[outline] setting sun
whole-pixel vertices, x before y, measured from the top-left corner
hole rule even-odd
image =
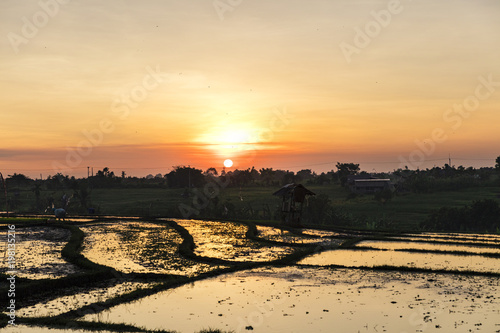
[[[224,162],[224,166],[227,168],[229,168],[233,166],[233,161],[230,159],[226,159]]]

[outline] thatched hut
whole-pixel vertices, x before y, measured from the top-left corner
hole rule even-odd
[[[307,189],[301,184],[296,184],[292,183],[284,186],[273,194],[273,195],[282,197],[282,220],[285,224],[293,226],[300,226],[300,219],[302,212],[303,204],[305,200],[307,195],[315,195],[315,193]]]

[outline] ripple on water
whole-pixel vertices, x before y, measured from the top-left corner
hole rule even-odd
[[[498,323],[499,295],[498,289],[499,281],[495,278],[433,274],[365,271],[344,269],[286,267],[282,268],[264,268],[224,275],[156,294],[128,304],[122,304],[100,314],[85,316],[84,320],[132,324],[152,329],[165,329],[183,332],[194,332],[207,327],[244,332],[246,327],[252,326],[254,332],[332,332],[332,327],[341,332],[407,332],[433,331],[438,325],[443,332],[476,330],[479,323],[485,332],[494,332]]]
[[[110,267],[125,273],[154,273],[184,275],[190,276],[210,271],[219,267],[199,263],[183,258],[177,250],[182,241],[182,237],[173,229],[167,225],[144,222],[128,221],[118,221],[88,225],[79,227],[85,234],[83,255],[91,261]]]
[[[16,269],[18,277],[33,279],[60,278],[81,271],[78,267],[68,262],[62,257],[61,252],[64,247],[70,239],[71,233],[68,229],[49,227],[26,227],[24,228],[16,228],[16,241],[15,245],[16,257]],[[2,256],[2,264],[0,268],[0,273],[5,273],[8,268],[7,261],[9,256]]]
[[[266,246],[253,241],[246,237],[247,226],[243,224],[228,222],[205,221],[195,220],[176,220],[176,223],[183,227],[190,233],[194,240],[196,247],[194,251],[196,255],[233,261],[269,261],[277,259],[294,251],[292,247],[282,246]]]

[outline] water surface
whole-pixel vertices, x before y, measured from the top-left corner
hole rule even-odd
[[[85,316],[84,320],[98,320],[106,322],[134,324],[152,329],[168,329],[183,332],[195,332],[209,327],[240,332],[281,332],[453,332],[479,331],[491,333],[499,329],[500,319],[499,280],[495,278],[477,277],[466,277],[451,275],[366,271],[341,269],[287,267],[283,268],[263,268],[221,276],[201,281],[172,290],[159,293],[131,303],[117,306],[101,314]]]
[[[338,265],[349,267],[371,267],[384,266],[407,267],[440,270],[451,270],[500,273],[500,259],[477,256],[467,256],[447,254],[423,253],[417,253],[393,251],[363,250],[332,250],[322,252],[305,258],[298,262],[298,264],[307,265],[317,265],[321,266]]]

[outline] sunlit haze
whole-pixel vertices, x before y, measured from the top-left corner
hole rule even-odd
[[[222,169],[226,160],[232,160],[234,169],[271,167],[296,171],[307,168],[320,172],[335,169],[336,162],[359,162],[362,170],[390,171],[405,166],[415,169],[448,163],[473,167],[492,166],[499,151],[500,133],[500,4],[499,0],[445,1],[272,0],[233,1],[233,5],[217,6],[217,1],[63,1],[49,0],[23,1],[5,0],[0,3],[0,70],[1,76],[0,171],[9,174],[16,172],[36,177],[61,173],[84,177],[88,167],[126,171],[128,175],[165,174],[178,165]]]

